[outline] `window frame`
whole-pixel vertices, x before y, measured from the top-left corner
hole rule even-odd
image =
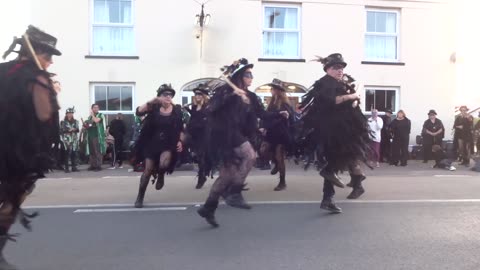
[[[380,8],[375,8],[367,7],[365,10],[365,21],[364,44],[364,61],[373,62],[379,62],[396,63],[400,62],[401,56],[400,54],[401,34],[400,35],[401,9]],[[366,53],[366,40],[367,36],[395,37],[396,37],[396,59],[376,58],[369,58]],[[394,13],[396,14],[396,34],[377,32],[368,32],[368,13],[369,11],[373,12]]]
[[[363,88],[363,95],[364,105],[362,106],[366,106],[367,95],[367,91],[370,90],[376,91],[378,90],[391,91],[395,91],[395,110],[392,109],[393,114],[397,114],[395,113],[399,110],[400,104],[400,87],[398,86],[377,86],[365,85]],[[371,109],[369,108],[364,107],[360,109],[362,109],[366,115],[371,115]],[[386,112],[380,111],[379,110],[379,115],[384,115],[385,113]]]
[[[135,13],[135,0],[131,0],[131,24],[119,23],[95,23],[94,20],[95,16],[94,15],[95,10],[94,9],[94,4],[95,0],[90,0],[90,9],[89,32],[90,39],[89,50],[89,55],[94,56],[114,56],[118,57],[125,56],[127,57],[132,56],[136,56],[137,52],[136,32]],[[94,52],[94,43],[93,30],[95,26],[104,27],[131,27],[133,32],[133,49],[131,53],[124,53],[106,52],[104,53]]]
[[[262,3],[262,27],[261,50],[261,58],[274,59],[302,59],[302,51],[301,47],[302,41],[302,25],[301,27],[302,19],[301,21],[302,14],[301,12],[302,8],[302,4],[276,3]],[[298,33],[297,52],[297,56],[282,56],[264,55],[264,35],[266,32],[293,33]],[[297,30],[289,29],[265,28],[265,23],[266,15],[265,17],[266,8],[293,8],[297,9]]]
[[[126,87],[124,86],[132,87],[132,110],[120,110],[116,111],[110,110],[100,110],[100,112],[106,115],[108,114],[108,115],[120,113],[125,114],[135,114],[136,108],[135,104],[136,100],[135,93],[135,83],[131,82],[90,82],[90,98],[91,104],[95,104],[96,103],[95,96],[95,86],[115,86]]]

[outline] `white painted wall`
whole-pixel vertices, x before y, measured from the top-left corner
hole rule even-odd
[[[198,30],[194,25],[194,17],[200,10],[200,6],[192,0],[167,0],[157,1],[135,0],[135,29],[138,60],[102,59],[84,59],[89,54],[90,34],[90,0],[44,0],[32,2],[29,21],[59,38],[58,47],[64,55],[55,59],[51,71],[57,73],[63,85],[63,91],[60,96],[61,104],[65,108],[75,105],[79,116],[87,116],[92,98],[89,87],[90,82],[134,82],[136,87],[135,98],[137,106],[151,98],[161,83],[170,82],[177,90],[186,83],[198,78],[218,76],[220,67],[244,56],[255,64],[253,89],[270,81],[274,77],[287,81],[299,83],[307,87],[324,74],[320,63],[307,62],[316,55],[326,56],[334,52],[341,52],[348,63],[346,72],[355,76],[362,90],[363,85],[395,86],[400,88],[400,106],[412,121],[412,143],[419,131],[429,109],[435,109],[447,127],[453,126],[453,117],[456,65],[450,62],[450,56],[455,50],[455,18],[451,13],[451,0],[414,1],[354,0],[305,0],[274,1],[301,4],[301,56],[307,63],[258,62],[262,48],[262,0],[213,0],[205,6],[205,11],[213,17],[204,32],[203,55],[200,59],[200,45],[195,36]],[[361,63],[364,58],[364,35],[366,20],[365,6],[376,7],[392,7],[400,10],[401,32],[400,54],[405,66],[366,65]],[[26,25],[14,31],[19,36]],[[176,95],[179,104],[181,95]]]

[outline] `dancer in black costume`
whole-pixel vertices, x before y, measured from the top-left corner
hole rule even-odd
[[[157,97],[137,108],[136,115],[140,117],[146,115],[139,137],[135,145],[135,160],[145,160],[145,169],[140,179],[138,195],[135,204],[135,208],[142,208],[146,189],[151,176],[154,175],[155,188],[158,190],[162,189],[164,185],[164,177],[165,173],[171,174],[174,170],[177,158],[177,152],[183,151],[183,126],[181,106],[171,103],[176,91],[170,85],[162,84],[157,91]]]
[[[272,160],[274,166],[270,173],[273,175],[279,173],[280,179],[278,185],[273,189],[276,191],[280,191],[286,189],[286,173],[285,160],[287,153],[287,151],[291,149],[293,136],[294,113],[286,95],[287,90],[283,82],[275,78],[272,83],[268,84],[271,88],[272,98],[269,103],[267,108],[267,112],[275,112],[286,111],[290,114],[288,119],[279,114],[268,121],[262,121],[261,129],[264,134],[264,141],[263,141],[259,152],[266,161]]]
[[[207,107],[209,99],[209,90],[205,85],[201,84],[192,90],[195,95],[193,98],[193,103],[183,107],[189,112],[191,117],[187,125],[187,140],[190,147],[194,153],[198,166],[197,182],[196,189],[201,189],[206,181],[209,171],[205,164],[204,147],[203,148],[205,133],[205,128],[207,120]]]
[[[223,70],[228,79],[227,83],[215,89],[208,106],[206,142],[208,162],[211,168],[219,168],[219,176],[214,183],[205,204],[198,210],[198,214],[214,227],[219,226],[214,215],[219,202],[220,196],[224,196],[227,204],[233,207],[248,209],[252,208],[244,199],[241,193],[243,189],[245,180],[255,161],[255,152],[251,144],[258,129],[258,118],[265,120],[280,114],[287,118],[289,114],[285,111],[272,113],[265,112],[259,98],[252,92],[248,90],[253,78],[252,72],[253,64],[249,64],[247,60],[243,58],[229,66],[225,66]]]
[[[343,70],[347,66],[341,54],[335,53],[319,60],[324,66],[324,70],[327,74],[315,83],[312,90],[307,93],[302,103],[303,113],[302,119],[304,123],[304,129],[311,130],[310,139],[306,146],[316,150],[318,157],[326,157],[327,165],[319,172],[324,178],[323,199],[320,208],[340,214],[341,210],[336,204],[333,199],[335,192],[334,185],[343,188],[344,185],[337,176],[337,172],[348,170],[351,176],[351,184],[354,190],[346,197],[354,200],[364,193],[362,182],[365,178],[360,166],[361,162],[365,163],[370,152],[369,145],[369,134],[367,120],[358,105],[360,97],[351,84],[353,78],[349,77],[345,80]]]
[[[51,146],[54,138],[59,138],[59,130],[58,119],[58,105],[54,88],[47,69],[52,63],[52,55],[62,55],[56,48],[56,38],[30,25],[22,38],[15,38],[13,43],[3,56],[4,60],[19,44],[18,57],[12,61],[0,64],[0,126],[2,130],[0,134],[0,199],[1,203],[0,212],[0,270],[17,269],[3,259],[3,250],[7,241],[14,236],[7,234],[19,214],[23,225],[29,230],[31,215],[25,214],[20,208],[27,195],[33,191],[36,181],[44,177],[44,173],[53,168],[55,163],[51,155]]]

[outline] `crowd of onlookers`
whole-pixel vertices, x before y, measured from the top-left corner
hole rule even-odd
[[[392,110],[385,110],[381,116],[377,110],[372,109],[368,122],[371,133],[371,145],[372,153],[369,166],[380,167],[380,163],[385,163],[396,166],[407,166],[408,159],[423,159],[424,164],[431,160],[435,161],[434,167],[455,170],[454,162],[467,167],[471,165],[471,158],[480,155],[480,111],[477,118],[468,113],[469,109],[465,106],[461,106],[455,119],[453,129],[454,135],[452,141],[444,140],[445,134],[449,130],[437,116],[436,110],[428,110],[428,119],[424,122],[421,135],[416,136],[417,147],[410,149],[411,121],[403,110],[399,110],[394,117]],[[110,169],[123,168],[123,161],[127,158],[128,147],[138,136],[141,126],[141,119],[136,117],[131,132],[127,132],[127,127],[123,119],[123,115],[119,113],[110,123],[106,123],[106,116],[100,112],[98,104],[92,104],[90,114],[86,120],[81,119],[81,123],[74,118],[74,108],[66,110],[65,118],[61,122],[61,140],[57,148],[58,169],[66,170],[64,172],[77,171],[77,162],[85,162],[89,164],[88,170],[100,171],[105,158],[110,161]],[[180,162],[192,162],[187,150],[182,155]],[[264,168],[270,166],[259,160],[258,168]],[[480,170],[478,163],[472,170]],[[187,113],[184,120],[188,121]],[[126,138],[127,133],[133,134]]]
[[[477,118],[473,117],[466,106],[462,106],[458,109],[460,113],[456,116],[452,129],[454,133],[453,140],[449,141],[444,140],[445,136],[445,132],[449,130],[443,124],[441,120],[437,118],[437,114],[435,110],[430,110],[422,128],[422,133],[416,137],[416,142],[421,148],[415,147],[413,151],[409,151],[409,146],[411,127],[411,122],[407,117],[403,110],[398,111],[396,117],[393,116],[392,111],[386,110],[384,115],[379,116],[377,110],[372,110],[372,114],[368,121],[372,133],[371,138],[371,142],[374,153],[371,158],[373,166],[380,167],[379,162],[385,162],[397,166],[407,166],[407,160],[413,157],[418,159],[422,158],[425,164],[430,160],[436,161],[434,167],[455,170],[455,168],[452,164],[456,161],[461,165],[468,167],[471,165],[471,161],[473,154],[477,157],[480,153],[480,112]],[[471,170],[480,170],[477,163]]]

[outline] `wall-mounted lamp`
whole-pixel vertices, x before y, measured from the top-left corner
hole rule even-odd
[[[204,5],[206,3],[204,3],[202,4],[201,5],[201,12],[195,16],[195,25],[198,25],[200,28],[197,34],[196,33],[196,38],[199,39],[200,43],[200,58],[202,58],[203,52],[203,35],[204,27],[208,25],[210,20],[211,16],[210,14],[205,14],[204,9]]]
[[[200,26],[202,29],[205,25],[206,27],[209,23],[211,16],[210,14],[205,14],[204,9],[204,4],[201,5],[201,10],[200,14],[197,14],[195,18],[195,24]]]

